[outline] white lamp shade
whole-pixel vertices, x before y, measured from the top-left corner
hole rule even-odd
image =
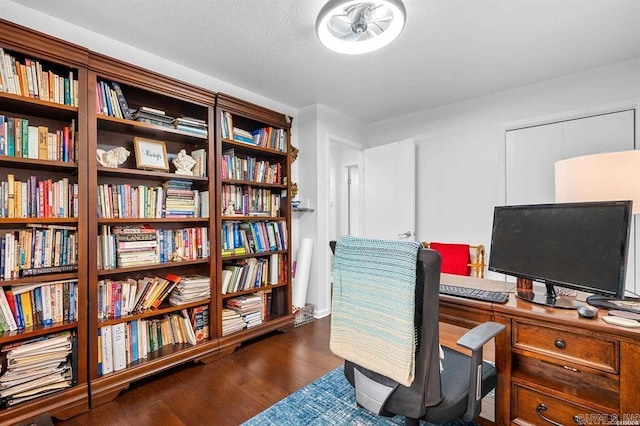
[[[555,162],[555,202],[611,201],[622,200],[633,200],[633,214],[640,214],[640,150],[635,150],[592,155],[582,156]]]

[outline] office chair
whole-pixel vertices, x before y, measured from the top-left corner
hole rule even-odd
[[[334,264],[334,274],[333,305],[331,337],[332,351],[345,359],[345,376],[354,389],[358,405],[378,415],[387,416],[401,415],[405,417],[405,425],[418,425],[420,420],[439,424],[459,420],[470,422],[478,416],[481,410],[481,399],[495,387],[497,380],[497,373],[494,366],[482,361],[483,345],[505,329],[503,325],[492,322],[486,322],[465,333],[456,344],[472,351],[470,356],[448,348],[441,348],[439,344],[438,309],[439,304],[440,256],[435,250],[422,248],[418,242],[394,241],[387,256],[379,257],[381,250],[385,250],[388,242],[347,236],[329,244],[335,255]],[[415,293],[414,306],[410,308],[413,319],[408,326],[413,329],[414,355],[412,362],[414,367],[413,378],[410,383],[403,384],[378,371],[383,362],[373,361],[374,367],[364,368],[361,363],[340,354],[346,352],[340,346],[348,340],[362,331],[395,326],[380,311],[381,322],[374,318],[369,325],[360,322],[366,320],[366,314],[353,320],[355,330],[347,330],[352,326],[340,316],[346,317],[358,311],[364,298],[350,292],[349,286],[356,287],[363,283],[368,290],[372,281],[376,281],[379,276],[389,274],[389,268],[400,273],[415,272],[415,284],[407,288]],[[408,261],[402,266],[394,265],[391,259],[398,259],[397,244],[409,243],[408,252],[415,249],[415,266]],[[394,303],[391,298],[402,297],[402,291],[394,289],[382,295],[383,303]],[[372,312],[380,310],[380,306],[373,306]],[[342,327],[347,327],[345,340],[343,332]],[[366,267],[362,267],[361,259],[365,259]],[[378,335],[374,339],[377,345]],[[370,264],[373,271],[368,271]]]

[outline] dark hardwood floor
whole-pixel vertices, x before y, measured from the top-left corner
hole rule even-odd
[[[56,421],[57,425],[73,426],[78,425],[214,425],[219,426],[240,424],[300,388],[322,376],[342,364],[342,359],[332,354],[329,348],[330,316],[292,329],[285,333],[275,333],[243,345],[230,356],[208,364],[190,363],[133,384],[113,401],[66,421]]]

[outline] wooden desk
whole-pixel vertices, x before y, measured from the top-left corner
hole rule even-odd
[[[495,304],[440,295],[440,321],[469,328],[488,319],[506,325],[506,332],[495,338],[496,363],[499,374],[496,396],[495,424],[541,425],[616,424],[614,420],[640,422],[640,329],[628,329],[607,324],[599,318],[608,312],[602,309],[597,318],[592,320],[579,318],[575,310],[549,308],[518,299],[514,293],[507,304]],[[503,282],[442,274],[442,283],[475,287],[501,291],[514,291],[515,284]],[[552,421],[545,421],[542,416]]]

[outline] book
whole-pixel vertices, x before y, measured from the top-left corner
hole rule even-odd
[[[123,118],[131,120],[133,119],[132,113],[129,107],[121,87],[118,82],[111,82],[114,92],[115,90],[116,97],[123,115]]]
[[[126,353],[125,333],[126,327],[124,322],[112,325],[112,338],[113,360],[113,371],[119,371],[125,368],[127,364]]]
[[[13,312],[9,303],[7,296],[0,286],[0,309],[8,325],[7,331],[8,330],[14,331],[18,329]]]
[[[102,375],[107,374],[112,372],[114,367],[113,360],[113,350],[112,329],[112,325],[108,325],[100,328],[101,340],[101,348],[98,349],[102,351]]]

